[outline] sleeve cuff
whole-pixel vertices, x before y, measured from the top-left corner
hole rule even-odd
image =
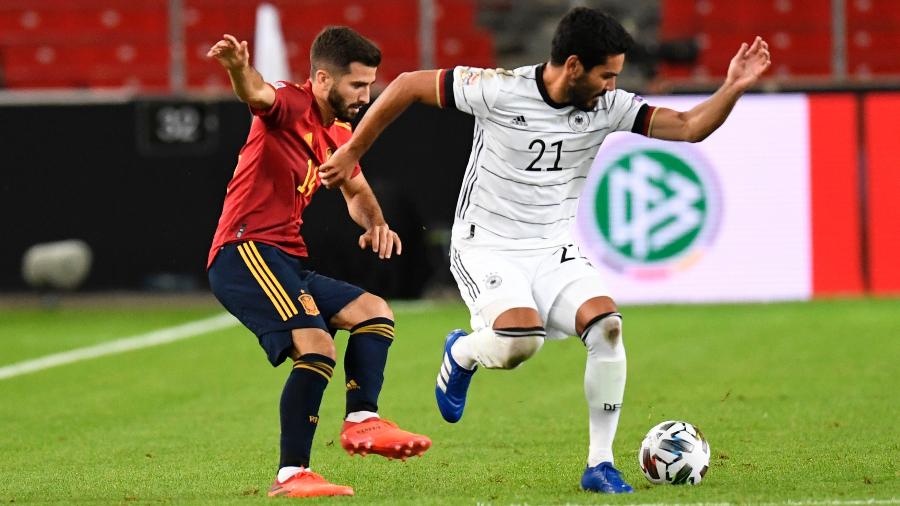
[[[453,92],[453,77],[454,73],[453,69],[442,69],[437,73],[436,80],[436,90],[438,105],[442,108],[456,108],[454,93]]]
[[[657,108],[644,103],[639,110],[636,116],[632,127],[631,132],[649,137],[652,126],[652,121]]]

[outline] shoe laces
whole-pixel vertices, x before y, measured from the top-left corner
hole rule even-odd
[[[604,475],[608,481],[613,482],[622,482],[621,473],[614,467],[606,462],[602,469]]]

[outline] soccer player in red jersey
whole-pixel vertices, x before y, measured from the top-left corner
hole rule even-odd
[[[323,392],[332,375],[336,356],[333,336],[339,328],[350,332],[344,363],[346,373],[347,408],[340,441],[348,453],[373,453],[397,459],[424,453],[431,445],[430,438],[405,431],[378,416],[377,406],[388,349],[394,337],[393,315],[386,301],[353,285],[306,270],[302,260],[308,253],[300,232],[303,211],[320,185],[317,168],[352,136],[350,122],[370,100],[370,88],[381,60],[380,51],[371,42],[347,27],[328,27],[317,36],[311,48],[312,78],[302,85],[282,81],[269,85],[249,63],[248,45],[227,34],[209,50],[208,57],[216,58],[227,70],[236,95],[249,106],[254,116],[248,138],[241,150],[232,180],[228,184],[223,210],[208,257],[210,286],[221,303],[257,336],[273,367],[290,358],[294,364],[283,390],[280,405],[281,431],[280,466],[269,496],[353,495],[352,487],[333,484],[309,470],[310,452]],[[366,231],[359,237],[359,247],[372,249],[382,260],[401,253],[401,240],[387,225],[371,188],[357,164],[351,177],[340,187],[352,218]]]

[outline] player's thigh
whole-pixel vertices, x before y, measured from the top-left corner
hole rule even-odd
[[[347,330],[361,322],[379,316],[389,318],[393,316],[384,300],[352,284],[313,272],[309,272],[309,279],[310,296],[308,300],[315,306],[329,326],[330,331],[333,335],[338,329]]]
[[[581,253],[578,247],[570,244],[562,247],[551,253],[541,262],[533,287],[540,314],[546,321],[547,338],[560,339],[577,334],[577,323],[580,309],[585,308],[600,307],[602,300],[613,304],[606,282],[602,276]]]
[[[210,284],[214,294],[224,307],[255,334],[274,367],[296,352],[293,329],[317,329],[325,332],[329,331],[326,321],[318,311],[312,310],[305,300],[304,295],[310,292],[307,271],[303,270],[298,258],[288,255],[277,248],[263,244],[250,241],[229,244],[221,248],[209,271]]]
[[[492,250],[469,248],[458,249],[451,246],[450,257],[451,272],[457,283],[461,295],[471,313],[471,326],[475,330],[488,326],[495,326],[495,321],[502,315],[506,314],[501,323],[516,326],[538,326],[543,325],[538,316],[538,307],[531,293],[531,280],[527,266],[517,259],[510,258]]]

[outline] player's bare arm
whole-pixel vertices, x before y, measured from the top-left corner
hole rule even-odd
[[[368,150],[383,130],[414,102],[418,102],[433,106],[440,106],[436,83],[440,73],[437,69],[403,73],[391,82],[369,109],[355,130],[351,140],[336,151],[330,159],[320,167],[319,172],[323,185],[327,188],[339,187],[348,180],[359,160]]]
[[[239,99],[256,109],[267,109],[273,105],[275,100],[275,90],[265,82],[261,75],[250,64],[248,44],[246,40],[240,42],[231,34],[224,34],[222,39],[210,48],[206,57],[217,59],[222,66],[227,70],[234,90]]]
[[[687,112],[682,112],[664,108],[657,109],[652,120],[649,133],[651,137],[668,140],[696,142],[702,141],[723,124],[740,96],[757,82],[759,78],[771,65],[771,61],[768,44],[758,35],[751,45],[744,43],[731,61],[725,82],[712,96]]]
[[[380,259],[389,259],[395,250],[398,255],[402,254],[402,246],[399,236],[389,226],[385,221],[380,207],[374,194],[363,174],[359,173],[342,185],[341,189],[347,204],[349,213],[352,219],[366,231],[359,237],[359,245],[362,250],[370,246],[372,251],[378,254]]]

